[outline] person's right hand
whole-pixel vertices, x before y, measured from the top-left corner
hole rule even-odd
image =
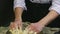
[[[9,28],[13,30],[17,28],[19,29],[22,28],[22,23],[19,19],[18,21],[11,22],[9,26]]]

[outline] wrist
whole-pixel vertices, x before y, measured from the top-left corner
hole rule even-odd
[[[20,18],[16,17],[15,18],[13,22],[15,23],[19,23],[22,22],[21,16]]]
[[[47,16],[46,16],[40,20],[39,23],[45,26],[50,23],[51,19]]]
[[[43,23],[41,21],[40,23],[38,22],[39,25],[43,27],[47,26]]]
[[[16,19],[13,21],[18,21],[22,22],[22,19]]]
[[[46,26],[48,22],[44,20],[41,20],[37,23],[43,26]]]

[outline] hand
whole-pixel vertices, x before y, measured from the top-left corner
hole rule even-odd
[[[18,21],[11,22],[9,28],[13,30],[13,29],[17,29],[18,27],[18,29],[22,28],[22,23],[19,19]]]
[[[42,24],[38,23],[31,23],[26,29],[30,30],[28,31],[33,31],[38,33],[41,32],[44,27]]]

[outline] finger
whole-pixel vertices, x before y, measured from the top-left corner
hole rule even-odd
[[[34,31],[34,29],[31,25],[26,28],[30,31]]]
[[[26,29],[30,29],[31,25],[31,24],[27,26]]]
[[[9,28],[9,29],[13,30],[14,29],[13,26],[13,22],[11,22]]]
[[[16,23],[12,22],[10,26],[10,30],[11,29],[13,30],[18,29],[18,27]]]
[[[30,25],[28,25],[25,29],[31,30],[30,29]]]
[[[14,25],[15,29],[18,29],[18,26],[15,22]]]
[[[38,31],[34,26],[30,26],[29,31],[31,31],[38,32]]]
[[[22,29],[22,23],[19,23],[18,25],[18,29]]]

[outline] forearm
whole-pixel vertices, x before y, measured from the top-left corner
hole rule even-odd
[[[49,23],[57,17],[58,17],[59,14],[55,11],[53,10],[51,10],[46,16],[39,21],[40,24],[45,25],[49,24]]]
[[[15,20],[22,20],[22,16],[21,18],[23,10],[21,7],[19,7],[15,8],[15,12],[14,10],[15,16]]]

